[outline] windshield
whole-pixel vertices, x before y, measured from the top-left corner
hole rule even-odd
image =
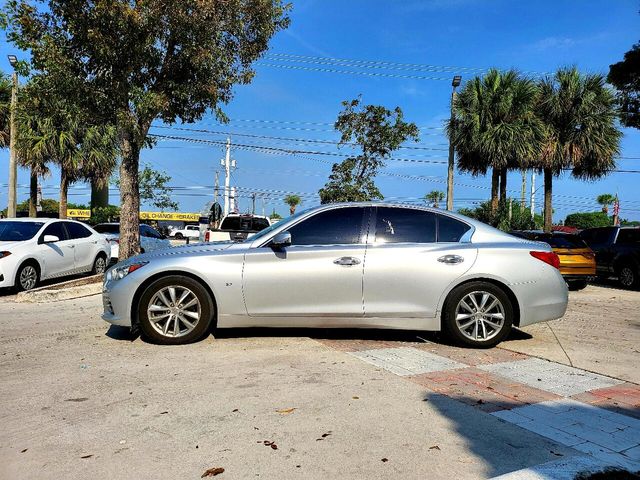
[[[44,224],[44,222],[28,222],[6,221],[2,221],[0,224],[0,241],[25,241],[33,238]]]
[[[317,207],[311,207],[297,212],[293,215],[287,218],[277,222],[262,230],[252,235],[249,235],[245,241],[245,242],[249,241],[252,242],[267,235],[277,228],[279,228],[285,222],[289,223],[291,221],[303,215],[316,208]]]

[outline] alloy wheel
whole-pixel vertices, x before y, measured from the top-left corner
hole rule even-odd
[[[37,282],[37,270],[32,265],[27,265],[21,270],[19,279],[20,285],[23,290],[30,290],[34,288]]]
[[[175,338],[184,336],[191,332],[197,325],[201,317],[201,306],[198,298],[193,291],[183,286],[175,285],[170,285],[161,289],[152,296],[147,308],[147,315],[150,323],[154,330],[163,336]]]
[[[465,337],[474,341],[486,341],[495,337],[502,330],[505,320],[505,312],[504,307],[498,298],[494,295],[485,291],[475,291],[468,294],[461,299],[456,308],[455,315],[456,326]]]
[[[95,274],[103,274],[106,268],[106,260],[101,256],[96,259],[94,268],[95,272]]]
[[[634,273],[630,267],[625,267],[621,269],[620,274],[620,282],[623,286],[627,287],[631,287],[633,284],[635,280],[634,275]]]

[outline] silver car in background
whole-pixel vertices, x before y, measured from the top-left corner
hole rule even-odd
[[[512,326],[522,326],[563,317],[567,306],[568,290],[558,270],[559,260],[548,245],[516,238],[477,221],[445,211],[417,206],[377,203],[330,204],[300,212],[248,238],[245,242],[200,244],[143,254],[119,263],[106,273],[103,292],[104,320],[116,325],[139,327],[144,337],[161,344],[183,344],[201,339],[213,325],[217,327],[339,327],[442,330],[458,343],[479,347],[493,347],[507,336]]]

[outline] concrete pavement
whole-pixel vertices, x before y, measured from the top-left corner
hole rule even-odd
[[[226,471],[218,478],[488,478],[525,470],[569,471],[584,465],[602,466],[607,453],[634,458],[635,422],[640,405],[637,385],[624,380],[573,369],[503,349],[469,350],[420,339],[412,332],[231,330],[197,344],[181,347],[160,347],[129,339],[125,329],[110,328],[99,319],[99,297],[36,305],[16,304],[8,296],[0,300],[0,379],[1,385],[0,478],[199,478],[206,469],[222,466]],[[509,368],[528,361],[527,372],[537,368],[547,380],[509,378]],[[605,434],[624,439],[625,445],[601,446]],[[596,430],[577,426],[584,418],[596,419]],[[558,389],[552,379],[564,373],[564,390]],[[558,413],[563,422],[539,427]],[[572,377],[580,378],[583,387],[570,389]],[[617,338],[606,340],[615,351]],[[437,341],[435,335],[419,335]]]

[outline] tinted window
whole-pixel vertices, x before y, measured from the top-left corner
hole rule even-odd
[[[380,207],[377,209],[376,232],[376,242],[383,243],[431,243],[436,241],[436,215],[430,212],[418,210],[399,208],[390,208]]]
[[[225,218],[221,225],[220,229],[223,230],[240,230],[241,223],[240,221],[240,217],[228,217],[226,218]]]
[[[623,244],[631,244],[640,243],[640,229],[621,229],[618,236],[616,243]]]
[[[149,226],[141,223],[140,228],[140,232],[142,236],[144,236],[152,238],[162,238],[161,236],[156,230]]]
[[[95,230],[99,233],[104,234],[108,233],[115,234],[119,234],[119,224],[99,224],[94,227],[94,231]]]
[[[3,221],[0,224],[0,241],[23,241],[28,240],[34,237],[44,223],[42,222],[27,222]]]
[[[551,236],[547,235],[547,238],[539,240],[544,241],[554,248],[583,248],[587,247],[586,243],[578,236],[574,235],[552,234]]]
[[[255,231],[259,231],[264,229],[270,226],[268,220],[264,218],[253,218],[252,225],[252,229]]]
[[[447,216],[441,215],[436,216],[438,220],[437,241],[440,242],[459,242],[464,234],[472,228],[469,225]]]
[[[63,227],[63,222],[55,222],[48,225],[43,232],[40,238],[43,239],[45,235],[52,235],[57,237],[61,240],[66,240],[67,236],[66,232]]]
[[[78,223],[70,222],[64,222],[70,240],[71,239],[75,239],[86,238],[92,235],[90,231],[82,225]]]
[[[291,234],[292,240],[292,245],[321,245],[344,244],[354,244],[361,243],[360,236],[363,216],[365,209],[361,208],[339,208],[317,214],[308,219],[302,221],[288,230]]]
[[[582,232],[580,236],[589,244],[605,244],[609,242],[611,237],[611,229],[594,229],[592,230],[586,230]]]

